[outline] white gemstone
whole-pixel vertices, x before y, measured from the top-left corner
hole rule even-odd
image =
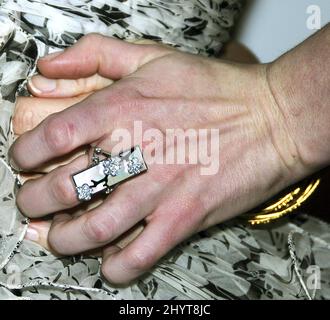
[[[78,199],[81,200],[87,201],[91,200],[92,191],[88,184],[83,184],[83,185],[76,188],[76,189],[78,193]]]
[[[136,157],[132,156],[133,157],[130,157],[127,165],[128,169],[128,173],[133,174],[138,174],[140,173],[143,166],[140,160]]]
[[[115,158],[109,158],[111,159],[104,160],[103,164],[104,170],[103,169],[104,174],[108,176],[108,175],[115,176],[117,175],[121,167],[121,164],[119,160]]]

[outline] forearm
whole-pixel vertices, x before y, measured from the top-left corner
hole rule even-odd
[[[269,84],[279,107],[284,117],[292,138],[296,145],[298,153],[305,167],[312,170],[326,166],[330,163],[330,24],[326,27],[294,49],[286,54],[270,65],[268,76]]]

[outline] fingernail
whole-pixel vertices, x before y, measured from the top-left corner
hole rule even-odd
[[[28,80],[30,81],[28,82],[29,88],[38,93],[47,92],[51,92],[55,90],[56,88],[56,80],[46,78],[42,76],[38,75],[37,75]]]
[[[48,61],[50,61],[56,57],[63,53],[63,51],[58,51],[53,53],[52,53],[40,58],[39,60]]]
[[[25,235],[25,239],[36,242],[39,240],[39,232],[35,229],[34,229],[29,226],[27,230]]]

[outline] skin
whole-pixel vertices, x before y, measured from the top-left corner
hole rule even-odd
[[[112,80],[94,74],[93,76],[74,80],[62,79],[56,80],[55,90],[53,87],[53,82],[50,86],[49,80],[41,75],[33,76],[28,83],[28,88],[32,96],[30,97],[18,97],[16,103],[13,119],[13,125],[14,133],[19,136],[35,127],[48,116],[52,114],[63,110],[83,100],[89,95],[112,84]],[[25,238],[38,243],[54,254],[57,254],[48,243],[48,236],[52,221],[51,217],[46,219],[31,219]],[[244,46],[234,41],[226,43],[221,54],[221,59],[237,62],[253,64],[258,62],[255,56]],[[28,172],[20,172],[19,177],[21,182],[24,183],[29,180],[39,178],[60,166],[69,163],[75,158],[85,153],[85,150],[78,150],[69,155],[53,161],[38,169],[38,173]],[[113,249],[116,251],[125,247],[141,233],[144,227],[142,222],[131,229],[113,242]],[[149,40],[140,40],[133,43],[142,44],[157,44]],[[80,214],[79,210],[74,210],[70,213],[76,217]],[[89,208],[99,205],[102,201],[98,201]],[[100,251],[94,251],[93,254],[100,255]]]
[[[41,75],[35,75],[28,82],[28,88],[32,96],[30,97],[17,97],[13,120],[13,130],[17,137],[34,128],[49,115],[63,110],[83,100],[89,95],[110,85],[114,82],[95,73],[92,77],[82,78],[73,80],[69,79],[59,79],[55,80],[55,90],[53,87],[54,83],[49,84],[49,80]],[[31,219],[25,238],[38,243],[48,250],[56,254],[48,242],[48,236],[52,221],[50,217],[47,219]],[[237,62],[253,64],[258,62],[257,58],[243,45],[233,41],[224,45],[221,55],[221,59]],[[85,150],[77,150],[69,155],[53,161],[38,169],[38,173],[30,172],[28,173],[20,172],[19,177],[22,184],[29,180],[39,178],[60,166],[68,163],[79,156],[85,153]],[[140,223],[113,242],[113,248],[116,250],[122,249],[137,237],[143,230],[144,226]],[[140,44],[157,44],[149,40],[139,40],[134,42]],[[79,210],[70,213],[75,216],[79,215]],[[98,201],[91,206],[92,208],[98,205],[102,202]],[[97,250],[94,254],[101,254]]]
[[[29,173],[47,167],[48,162],[73,152],[90,143],[111,151],[113,143],[110,138],[112,131],[117,128],[132,130],[132,120],[142,120],[144,128],[157,128],[163,132],[168,128],[218,128],[220,133],[220,168],[216,175],[200,175],[201,164],[168,165],[164,164],[150,165],[149,172],[118,187],[114,193],[96,206],[79,208],[70,175],[88,166],[88,156],[84,154],[38,178],[26,181],[17,196],[17,203],[22,212],[33,218],[55,213],[48,236],[49,245],[59,254],[72,254],[101,248],[103,257],[102,272],[109,281],[122,284],[132,281],[149,269],[172,248],[191,235],[246,211],[267,199],[288,185],[329,164],[330,149],[326,139],[330,138],[329,126],[330,116],[328,101],[329,93],[329,74],[322,64],[329,67],[329,26],[315,36],[275,62],[265,65],[240,64],[181,53],[163,46],[147,44],[132,44],[96,35],[88,35],[62,54],[41,59],[38,64],[41,74],[48,79],[68,79],[59,81],[70,81],[97,75],[116,82],[96,92],[74,105],[47,117],[33,129],[22,134],[11,147],[10,154],[14,166]],[[73,89],[75,82],[71,82],[72,86],[62,86],[62,90],[34,92],[40,97],[55,98],[62,91],[62,97],[78,96],[88,91]],[[113,242],[143,220],[144,228],[134,240],[121,249]],[[309,91],[299,80],[302,76],[316,81]],[[312,126],[311,135],[306,135],[304,131]],[[175,146],[165,147],[165,153]],[[312,104],[319,112],[311,109]]]

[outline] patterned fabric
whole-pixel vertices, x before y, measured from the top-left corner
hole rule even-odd
[[[10,126],[16,95],[28,95],[26,88],[26,79],[35,73],[36,60],[45,54],[71,45],[85,33],[96,32],[127,39],[151,38],[176,46],[181,50],[208,55],[217,51],[228,36],[228,31],[240,6],[240,1],[205,0],[157,1],[131,0],[85,1],[72,0],[60,1],[0,1],[0,299],[314,299],[330,299],[330,226],[320,221],[302,214],[281,221],[279,225],[272,225],[254,229],[233,221],[214,227],[191,238],[175,248],[144,276],[126,288],[110,286],[100,275],[100,258],[91,256],[56,257],[37,244],[23,239],[29,222],[21,214],[15,204],[16,178],[7,163],[8,149],[14,138]]]
[[[73,44],[77,39],[84,34],[95,32],[128,40],[147,39],[158,41],[181,48],[183,50],[191,52],[211,55],[219,51],[224,41],[228,40],[229,36],[228,30],[233,26],[234,19],[241,7],[241,0],[168,0],[164,1],[160,0],[149,1],[145,0],[103,0],[99,1],[63,0],[40,1],[22,0],[3,0],[1,12],[8,12],[13,21],[21,21],[23,29],[47,45],[63,48]]]

